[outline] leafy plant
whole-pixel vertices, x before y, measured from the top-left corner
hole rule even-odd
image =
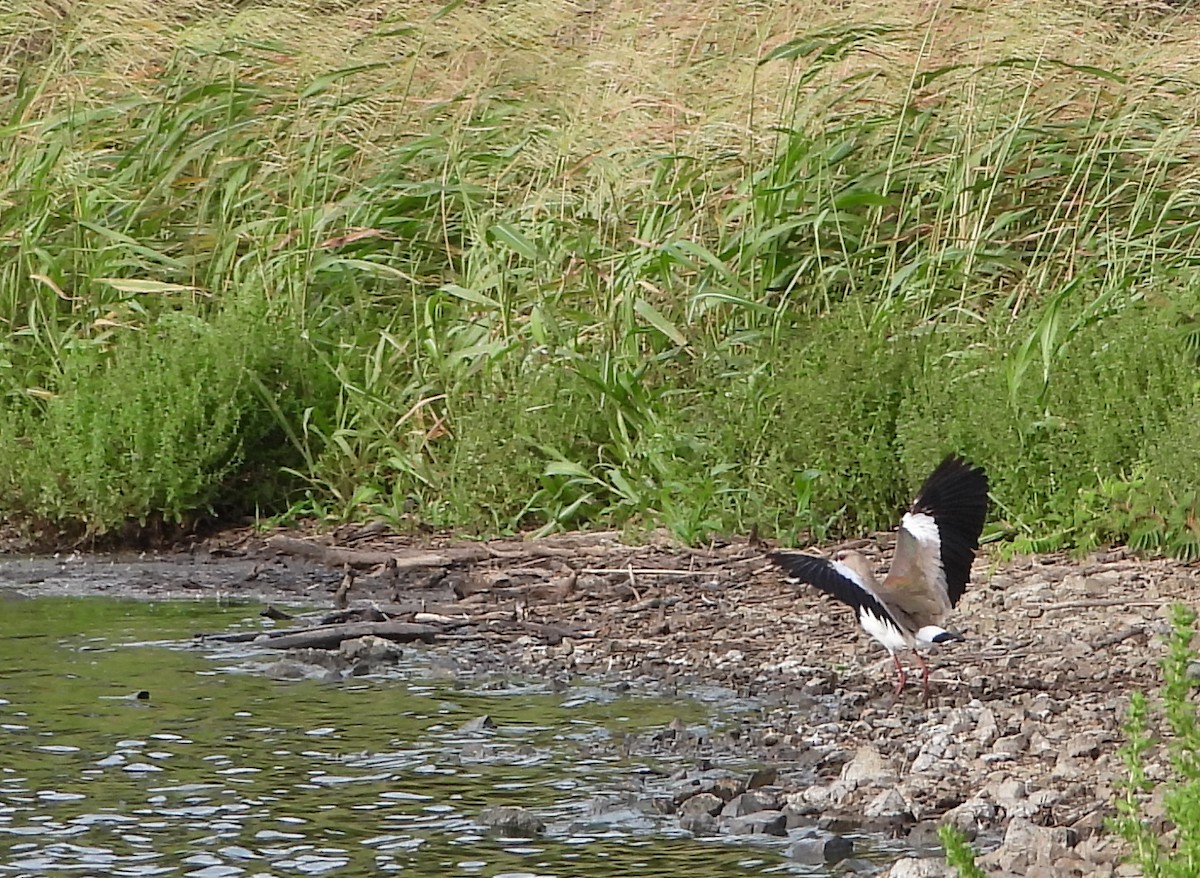
[[[1163,663],[1162,704],[1154,705],[1141,693],[1133,694],[1125,726],[1128,742],[1120,752],[1130,774],[1117,803],[1118,817],[1112,821],[1117,831],[1127,840],[1144,875],[1153,877],[1194,875],[1200,859],[1200,728],[1196,706],[1191,696],[1194,684],[1188,669],[1198,655],[1192,645],[1195,634],[1196,610],[1181,604],[1174,604],[1171,617],[1172,629]],[[1147,760],[1160,738],[1164,739],[1172,773],[1162,798],[1165,815],[1175,827],[1167,838],[1153,828],[1144,810],[1146,797],[1156,788],[1146,772]]]

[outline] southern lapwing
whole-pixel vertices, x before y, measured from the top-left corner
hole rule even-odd
[[[940,626],[965,590],[987,511],[988,483],[985,471],[951,454],[929,475],[900,524],[892,566],[882,582],[876,581],[869,560],[855,552],[846,552],[833,561],[794,552],[771,552],[768,557],[788,575],[790,581],[807,583],[855,609],[861,626],[891,653],[898,675],[895,695],[900,696],[908,677],[897,653],[911,649],[922,672],[925,703],[929,702],[929,667],[916,648],[965,638]]]

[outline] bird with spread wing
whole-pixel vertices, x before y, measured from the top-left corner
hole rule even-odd
[[[951,454],[929,475],[900,523],[892,565],[884,580],[877,582],[868,559],[856,552],[845,552],[836,561],[797,552],[774,551],[767,556],[786,573],[790,581],[807,583],[853,608],[862,627],[891,653],[898,675],[896,697],[902,692],[908,678],[898,653],[911,649],[922,672],[925,703],[929,700],[929,667],[917,648],[965,638],[941,626],[966,589],[988,508],[988,479],[983,469]]]

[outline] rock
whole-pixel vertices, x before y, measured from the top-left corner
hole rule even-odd
[[[977,860],[983,868],[1025,875],[1033,865],[1052,865],[1054,861],[1070,854],[1070,849],[1077,843],[1074,831],[1064,827],[1040,827],[1023,818],[1017,817],[1009,822],[1001,847]]]
[[[868,784],[885,785],[894,783],[897,778],[896,773],[890,762],[873,746],[867,745],[858,748],[853,758],[842,768],[841,779],[852,784],[864,785]]]
[[[871,818],[912,817],[911,810],[901,793],[894,789],[889,789],[878,794],[864,809],[864,817]]]
[[[403,652],[400,646],[394,642],[374,635],[368,635],[361,637],[343,641],[336,651],[349,661],[365,662],[374,666],[396,663],[402,658]]]
[[[998,724],[994,713],[990,708],[986,708],[980,712],[974,735],[975,739],[983,746],[990,746],[1000,735]]]
[[[1018,756],[1025,752],[1027,745],[1027,738],[1022,734],[1017,734],[998,738],[993,744],[992,751],[995,753]]]
[[[461,725],[458,731],[470,733],[476,733],[493,730],[497,728],[496,724],[489,715],[482,715],[466,722]]]
[[[780,836],[787,836],[786,817],[780,810],[762,810],[748,815],[732,818],[727,825],[729,832],[734,835],[761,834]]]
[[[775,784],[778,778],[778,768],[774,766],[768,766],[754,770],[748,777],[745,785],[747,790],[753,790],[765,786],[769,786]]]
[[[838,862],[850,856],[854,848],[852,840],[840,835],[819,833],[815,830],[808,830],[795,840],[788,849],[788,856],[797,862],[807,864],[830,864]]]
[[[680,816],[699,814],[714,816],[721,812],[724,802],[720,797],[712,793],[701,792],[685,800],[679,808]]]
[[[942,859],[938,858],[917,858],[909,857],[897,861],[886,874],[885,878],[956,878],[957,872]]]
[[[938,820],[925,820],[918,823],[910,829],[906,840],[909,847],[917,850],[926,849],[940,848],[941,844],[938,833],[941,825]]]
[[[875,876],[883,871],[883,867],[878,863],[855,857],[850,857],[839,862],[832,870],[836,876],[852,876],[852,878],[861,878],[861,876]]]
[[[1101,745],[1108,737],[1099,731],[1089,731],[1074,735],[1068,739],[1063,749],[1068,757],[1082,757],[1095,758],[1099,756],[1101,751]]]
[[[545,825],[536,815],[524,808],[516,806],[489,806],[482,810],[477,819],[480,824],[493,830],[500,835],[508,837],[529,838],[544,832]]]
[[[814,785],[795,793],[788,794],[785,798],[789,806],[796,810],[803,811],[823,811],[843,804],[852,793],[853,785],[839,779],[828,786],[822,785]]]
[[[992,802],[979,797],[975,797],[946,812],[942,819],[944,823],[949,824],[965,834],[969,839],[973,839],[979,830],[990,828],[995,823],[996,815],[996,809]]]
[[[716,834],[716,819],[705,811],[680,815],[679,822],[680,828],[691,833],[696,836],[702,836]]]
[[[753,789],[736,796],[725,805],[721,812],[722,817],[736,818],[762,811],[779,809],[781,802],[779,792],[762,789]]]

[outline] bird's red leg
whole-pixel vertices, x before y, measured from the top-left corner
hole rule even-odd
[[[900,661],[897,653],[892,653],[893,660],[898,674],[898,680],[894,695],[894,700],[899,698],[907,681],[907,674]]]
[[[927,663],[920,653],[914,649],[913,652],[914,657],[922,671],[922,677],[924,697],[924,706],[928,708],[930,699],[929,694],[929,668]]]

